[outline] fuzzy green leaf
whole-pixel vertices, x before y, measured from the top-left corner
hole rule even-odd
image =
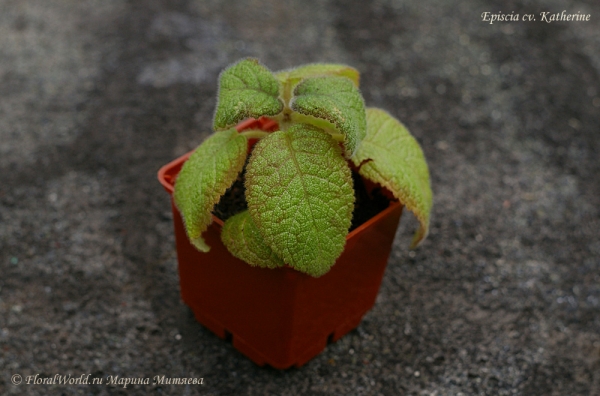
[[[296,68],[275,73],[276,78],[283,84],[288,84],[293,86],[305,78],[329,75],[346,77],[350,79],[356,87],[359,87],[360,76],[357,69],[341,64],[335,64],[315,63],[301,66]]]
[[[367,111],[367,135],[362,141],[355,154],[351,159],[356,166],[360,166],[359,173],[364,177],[385,187],[410,210],[415,214],[420,223],[420,227],[413,239],[411,247],[415,247],[427,236],[432,202],[432,194],[427,163],[421,148],[418,143],[405,127],[397,120],[385,111],[369,107]]]
[[[276,268],[284,265],[284,263],[272,250],[265,242],[263,238],[247,210],[230,217],[224,224],[221,235],[221,239],[229,251],[236,257],[246,262],[251,265],[266,268]]]
[[[275,116],[283,110],[283,103],[279,98],[280,85],[278,81],[270,71],[255,59],[245,59],[231,66],[223,71],[220,76],[219,85],[218,101],[214,121],[214,129],[228,128],[247,118],[258,118],[262,116]]]
[[[201,236],[213,219],[211,211],[220,198],[233,183],[243,168],[247,155],[247,139],[233,128],[228,130],[216,132],[200,145],[184,164],[176,180],[174,191],[174,197],[175,203],[183,217],[188,236],[193,245],[200,251],[207,252],[211,249],[204,241]]]
[[[265,241],[284,262],[300,271],[316,277],[325,274],[335,262],[343,250],[347,233],[350,226],[354,202],[351,173],[338,145],[330,135],[311,125],[298,124],[291,127],[286,131],[275,132],[257,143],[246,169],[246,196],[250,214],[264,237]]]
[[[353,155],[357,147],[366,134],[366,118],[364,101],[359,91],[351,80],[345,77],[331,76],[308,78],[299,83],[294,90],[294,96],[290,104],[291,109],[303,115],[326,121],[344,135],[345,156],[348,158]]]

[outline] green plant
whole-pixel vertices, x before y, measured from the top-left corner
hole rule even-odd
[[[383,110],[372,108],[366,109],[359,88],[359,73],[349,66],[332,64],[312,64],[273,74],[255,59],[244,59],[224,70],[220,75],[218,101],[214,118],[214,133],[198,147],[183,167],[176,181],[174,194],[175,202],[183,217],[189,239],[198,250],[206,252],[210,249],[201,236],[212,220],[211,210],[242,171],[249,155],[245,176],[246,197],[248,209],[227,219],[222,230],[222,241],[232,254],[252,265],[271,268],[287,265],[313,276],[320,276],[327,272],[342,252],[351,222],[355,199],[349,162],[354,164],[361,176],[385,187],[410,210],[414,212],[421,225],[413,240],[414,247],[427,235],[432,199],[428,168],[420,146],[403,125]],[[267,116],[277,121],[280,129],[273,133],[256,130],[237,132],[235,125],[243,119]],[[248,141],[252,138],[260,139],[248,155]]]

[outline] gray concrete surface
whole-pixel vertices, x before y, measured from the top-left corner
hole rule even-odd
[[[230,1],[0,0],[0,394],[50,394],[319,395],[600,395],[600,160],[600,4],[597,0],[425,1],[258,0]],[[404,217],[376,305],[359,327],[302,368],[283,371],[258,367],[198,324],[180,300],[169,203],[155,176],[157,168],[199,144],[210,131],[218,70],[244,56],[255,56],[274,70],[314,61],[345,62],[362,71],[362,89],[368,104],[384,108],[399,117],[420,141],[430,164],[435,200],[430,238],[415,252],[406,249],[416,220]],[[12,385],[12,375],[64,375],[100,377],[203,377],[202,386]],[[483,11],[536,15],[536,22],[485,23],[480,18]],[[590,13],[588,22],[542,22],[540,12]]]

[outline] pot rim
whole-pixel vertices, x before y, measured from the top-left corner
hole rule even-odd
[[[182,165],[195,150],[189,152],[172,161],[160,168],[158,172],[158,180],[166,191],[167,191],[171,196],[174,190],[174,183],[177,176]],[[355,234],[360,233],[365,228],[369,227],[370,224],[376,222],[379,218],[384,217],[398,206],[402,206],[402,203],[397,200],[390,200],[389,206],[347,234],[346,239],[347,240]],[[212,217],[213,221],[222,227],[224,223],[223,220],[213,214]]]
[[[166,191],[171,195],[173,194],[175,180],[183,164],[195,150],[195,149],[187,153],[161,167],[158,172],[158,180]],[[258,119],[249,118],[239,123],[235,128],[240,132],[246,129],[257,127],[265,130],[269,130],[277,126],[277,122],[266,117],[262,117]],[[399,200],[390,199],[389,206],[347,234],[346,241],[354,235],[359,233],[380,218],[385,216],[399,206],[403,206]],[[213,214],[212,217],[213,221],[222,227],[225,222]]]

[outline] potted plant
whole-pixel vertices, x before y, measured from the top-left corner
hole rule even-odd
[[[375,301],[403,206],[412,211],[421,223],[411,245],[416,246],[426,237],[432,200],[427,164],[419,145],[402,124],[383,110],[365,107],[359,88],[359,73],[349,66],[332,64],[311,64],[274,74],[254,59],[244,59],[224,70],[219,77],[219,91],[214,120],[214,133],[195,150],[161,168],[158,178],[172,197],[182,299],[190,306],[198,320],[222,338],[231,337],[234,346],[258,364],[282,368],[302,365],[323,350],[328,341],[334,341],[355,327]],[[375,215],[362,224],[352,224],[359,217],[354,205],[375,200],[382,204]]]

